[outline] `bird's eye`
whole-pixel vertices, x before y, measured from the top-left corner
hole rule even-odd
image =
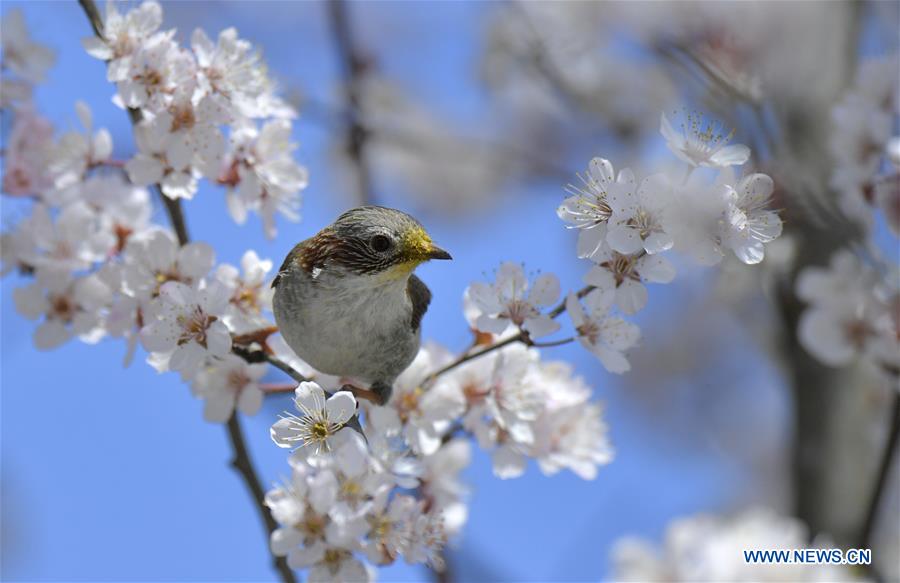
[[[378,234],[371,238],[370,244],[371,248],[375,251],[380,253],[386,251],[390,248],[391,244],[391,240],[387,236]]]

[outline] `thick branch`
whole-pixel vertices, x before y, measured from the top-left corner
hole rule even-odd
[[[888,438],[879,465],[879,470],[868,505],[867,511],[857,546],[859,548],[871,548],[870,546],[878,512],[889,478],[891,464],[895,456],[900,438],[900,394],[895,393],[892,397],[891,415]]]
[[[363,84],[367,63],[358,50],[354,43],[347,11],[347,3],[343,0],[330,0],[328,4],[331,26],[337,54],[339,59],[345,86],[346,100],[346,144],[349,155],[356,168],[357,182],[357,195],[362,205],[374,201],[371,173],[366,157],[366,150],[370,133],[361,118],[362,114]]]
[[[237,414],[234,413],[227,424],[229,438],[234,454],[232,465],[242,476],[255,501],[257,510],[266,527],[267,533],[273,532],[277,525],[265,505],[264,492],[249,455]],[[163,203],[180,245],[185,245],[190,241],[180,202],[164,196],[159,185],[153,185]],[[103,22],[94,0],[79,0],[95,34],[103,39]],[[285,583],[295,583],[296,577],[288,565],[285,557],[273,556],[273,564]],[[128,109],[133,126],[140,122],[142,116],[138,110]],[[271,362],[283,370],[294,370],[272,357]]]
[[[255,506],[261,519],[265,524],[267,536],[273,532],[278,526],[265,505],[265,493],[261,485],[246,447],[238,415],[235,411],[227,424],[228,436],[233,448],[234,456],[231,462],[232,467],[241,474],[255,501]],[[296,579],[285,558],[272,555],[273,566],[285,583],[294,583]]]

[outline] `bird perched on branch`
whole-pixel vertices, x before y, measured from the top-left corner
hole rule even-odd
[[[332,224],[296,246],[289,252],[272,284],[275,289],[273,301],[275,319],[285,340],[298,356],[323,373],[355,379],[369,384],[375,400],[380,404],[388,403],[394,381],[416,356],[420,343],[420,325],[431,299],[431,291],[413,272],[419,264],[432,259],[451,259],[450,254],[435,245],[420,223],[408,214],[384,207],[365,206],[346,211]]]

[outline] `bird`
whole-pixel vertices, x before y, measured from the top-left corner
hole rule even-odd
[[[408,213],[381,206],[361,206],[344,212],[330,225],[291,248],[273,281],[273,309],[276,323],[285,341],[299,357],[320,372],[369,384],[368,390],[352,385],[343,387],[383,406],[389,401],[395,380],[414,360],[421,342],[421,323],[433,296],[429,288],[413,271],[424,261],[453,259],[448,252],[435,245],[423,226]]]

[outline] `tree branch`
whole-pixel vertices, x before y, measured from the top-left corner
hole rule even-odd
[[[879,471],[868,503],[868,507],[857,545],[858,548],[870,548],[871,540],[876,522],[877,513],[885,491],[889,477],[891,465],[896,453],[900,439],[900,393],[893,392],[892,399],[891,414],[889,432],[883,454],[879,464]]]
[[[328,4],[330,21],[336,49],[345,83],[346,105],[345,117],[346,129],[345,139],[348,153],[356,168],[357,182],[357,196],[361,204],[371,203],[374,199],[374,195],[370,169],[366,157],[366,152],[370,131],[365,125],[362,119],[362,96],[364,76],[368,66],[367,59],[363,58],[354,43],[347,10],[347,3],[343,0],[330,0]]]
[[[234,454],[231,464],[240,474],[254,499],[256,507],[269,535],[276,529],[277,525],[265,505],[265,494],[249,455],[236,411],[227,422],[228,435]],[[153,186],[163,203],[180,245],[186,245],[190,240],[181,205],[179,200],[170,199],[163,194],[158,184]],[[103,39],[103,22],[94,0],[79,0],[96,36]],[[296,583],[296,577],[288,565],[286,558],[272,555],[274,568],[280,573],[282,580],[286,583]],[[271,355],[267,355],[267,360],[289,374],[294,370]],[[141,120],[140,110],[129,109],[128,113],[133,125],[137,125]]]

